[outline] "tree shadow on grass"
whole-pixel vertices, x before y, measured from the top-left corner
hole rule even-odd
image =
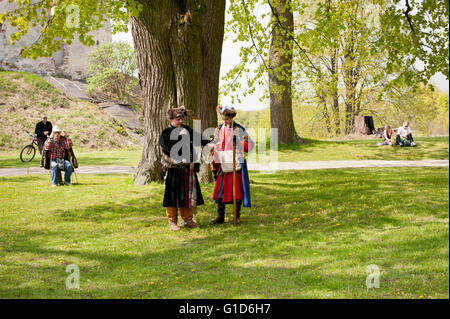
[[[138,162],[137,162],[132,165],[129,164],[130,159],[126,156],[112,156],[108,157],[100,156],[96,156],[92,154],[87,155],[89,156],[82,155],[78,158],[77,158],[80,165],[85,166],[136,166],[140,163]]]
[[[0,168],[22,168],[35,167],[39,167],[41,158],[40,156],[36,156],[33,160],[34,161],[25,163],[20,160],[19,154],[18,153],[17,158],[1,158],[0,156]]]
[[[193,231],[184,229],[176,234],[168,230],[164,209],[161,207],[162,189],[150,197],[130,200],[123,196],[115,204],[104,197],[83,207],[51,210],[48,218],[52,226],[50,230],[43,231],[25,226],[2,230],[2,251],[7,254],[0,257],[3,265],[7,267],[9,273],[3,276],[0,291],[1,297],[34,298],[116,298],[120,296],[132,298],[234,298],[397,297],[396,292],[404,287],[406,282],[417,298],[416,291],[433,296],[448,293],[448,273],[439,264],[448,259],[448,231],[425,231],[423,238],[413,239],[401,234],[411,223],[411,219],[388,213],[395,209],[401,211],[411,203],[411,186],[424,185],[432,192],[444,185],[448,186],[448,169],[429,169],[422,173],[415,168],[414,174],[406,175],[407,169],[376,170],[340,170],[334,175],[330,172],[288,172],[278,175],[253,174],[257,184],[252,185],[254,208],[243,210],[241,226],[230,225],[231,206],[227,206],[227,223],[216,227],[206,225],[215,207],[209,200],[213,185],[201,187],[207,203],[196,218],[203,228]],[[417,191],[414,195],[415,215],[446,219],[441,213],[449,199],[442,198],[442,205],[430,207],[426,201],[430,195]],[[386,289],[369,292],[365,287],[366,266],[376,263],[381,269]],[[80,267],[81,289],[77,291],[65,289],[65,266],[76,263]],[[432,221],[416,225],[422,227],[432,227]],[[297,179],[309,181],[297,186]],[[280,183],[279,178],[286,178],[286,184]],[[376,210],[366,207],[367,204],[376,206]],[[77,247],[71,248],[70,243],[76,243]]]
[[[27,175],[23,176],[10,176],[0,177],[0,182],[17,183],[29,183],[39,181],[44,181],[43,176],[45,176],[49,178],[49,182],[51,185],[50,175],[46,176],[47,175]]]
[[[55,260],[54,265],[30,267],[28,262],[21,263],[6,261],[4,265],[18,271],[26,271],[29,277],[25,279],[16,277],[8,279],[0,288],[0,296],[23,298],[33,297],[46,298],[50,297],[67,298],[116,298],[120,296],[131,298],[265,298],[370,297],[372,293],[367,290],[365,284],[367,276],[365,270],[368,265],[375,263],[382,269],[383,282],[393,291],[400,289],[407,283],[423,294],[438,293],[444,294],[446,290],[429,284],[448,278],[448,274],[430,271],[426,262],[431,257],[442,261],[449,255],[441,251],[446,245],[447,234],[436,234],[431,238],[412,243],[408,240],[397,242],[395,249],[390,248],[388,243],[361,242],[357,250],[350,245],[339,244],[354,240],[354,233],[350,231],[340,232],[340,241],[331,242],[319,249],[316,245],[315,235],[308,234],[298,238],[298,233],[284,234],[243,231],[234,227],[229,227],[216,234],[207,234],[199,238],[192,238],[182,244],[171,247],[153,247],[149,245],[143,254],[136,254],[136,249],[107,251],[99,249],[95,252],[79,250],[64,250],[45,247],[36,242],[34,232],[25,232],[16,239],[22,245],[12,244],[4,250],[10,253],[31,254],[39,258],[50,258]],[[66,267],[70,262],[80,266],[81,291],[65,289]],[[386,297],[394,297],[384,290],[374,295]],[[56,260],[64,261],[57,264]]]

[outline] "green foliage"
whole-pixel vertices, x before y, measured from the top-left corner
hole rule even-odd
[[[134,76],[137,70],[137,63],[133,47],[127,43],[123,42],[115,42],[97,47],[94,51],[89,54],[88,87],[88,92],[93,95],[97,95],[106,96],[111,99],[130,100],[134,100],[138,99],[139,93],[139,80]]]
[[[309,101],[317,104],[316,111],[308,107],[321,121],[330,135],[338,134],[344,121],[347,133],[351,132],[353,116],[371,110],[378,100],[400,88],[415,87],[422,83],[427,83],[434,74],[441,72],[448,77],[448,34],[449,6],[446,0],[414,1],[399,0],[391,1],[379,0],[370,2],[361,0],[317,0],[313,1],[295,0],[290,1],[278,0],[231,0],[229,10],[232,18],[227,25],[227,32],[237,34],[234,40],[244,43],[240,53],[241,62],[223,78],[228,81],[222,88],[221,93],[235,95],[240,98],[235,92],[241,85],[236,79],[247,74],[249,85],[256,83],[262,84],[266,74],[281,70],[271,69],[268,54],[272,32],[281,28],[284,21],[276,19],[271,12],[273,7],[281,1],[294,12],[296,19],[296,26],[293,33],[286,29],[282,30],[292,39],[294,45],[278,44],[281,54],[288,55],[293,49],[295,66],[292,78],[293,83],[292,92],[297,100]],[[259,67],[253,67],[253,74],[250,70],[252,63],[259,63]],[[289,77],[287,72],[279,72],[282,78]],[[268,92],[273,92],[280,88],[268,88]],[[413,9],[407,10],[406,3]],[[338,100],[337,106],[332,99]]]
[[[375,116],[380,120],[380,124],[385,123],[389,124],[393,127],[399,127],[405,121],[409,121],[412,129],[423,135],[449,135],[449,94],[434,88],[434,90],[427,86],[420,86],[416,89],[410,88],[405,88],[401,90],[397,90],[388,96],[386,100],[379,103],[376,107],[376,112],[383,113],[382,117],[378,116],[374,111]]]
[[[8,22],[18,30],[11,35],[10,42],[13,44],[27,33],[30,27],[41,26],[41,34],[39,39],[24,50],[21,56],[34,59],[41,56],[48,57],[61,49],[62,44],[70,44],[76,35],[81,43],[91,46],[95,44],[91,32],[98,30],[103,27],[103,23],[109,19],[113,21],[112,29],[114,33],[119,32],[126,32],[128,29],[128,23],[131,16],[137,16],[142,8],[142,4],[137,0],[129,0],[125,2],[121,0],[105,0],[101,1],[83,0],[67,0],[63,1],[43,0],[38,2],[29,0],[17,0],[17,9],[0,14],[0,24]],[[49,10],[53,7],[53,13]]]

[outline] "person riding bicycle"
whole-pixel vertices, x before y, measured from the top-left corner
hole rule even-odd
[[[51,122],[47,121],[47,117],[48,116],[44,115],[42,117],[42,121],[36,124],[35,131],[35,133],[37,137],[38,148],[41,155],[42,155],[42,153],[43,147],[47,139],[51,133],[53,128]]]
[[[71,186],[71,175],[76,167],[78,169],[78,164],[72,148],[72,142],[67,133],[61,131],[58,126],[55,126],[49,140],[45,143],[44,150],[40,166],[46,169],[51,169],[52,187],[56,187],[58,183],[58,177],[63,169],[65,173],[65,185]]]

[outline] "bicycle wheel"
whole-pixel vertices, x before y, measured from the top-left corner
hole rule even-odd
[[[22,149],[20,154],[20,158],[22,162],[31,162],[34,158],[36,153],[36,149],[31,145],[27,145]]]

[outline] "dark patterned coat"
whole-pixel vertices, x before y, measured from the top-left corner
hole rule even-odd
[[[164,174],[165,182],[165,190],[163,204],[164,207],[184,207],[189,205],[188,195],[189,189],[189,181],[190,165],[194,160],[193,154],[194,154],[193,144],[194,130],[188,126],[184,125],[182,126],[189,134],[189,138],[184,140],[190,145],[184,145],[186,150],[189,146],[190,154],[183,154],[183,148],[179,149],[178,154],[180,157],[185,159],[184,164],[177,165],[176,167],[170,166],[166,169]],[[165,156],[165,158],[170,158],[171,154],[172,148],[182,141],[183,138],[180,133],[177,140],[171,140],[171,135],[176,128],[171,125],[162,132],[160,139],[160,145]],[[203,205],[204,201],[198,180],[197,174],[200,169],[200,163],[194,163],[194,177],[196,182],[197,202],[197,206]],[[202,147],[211,141],[202,139]]]

